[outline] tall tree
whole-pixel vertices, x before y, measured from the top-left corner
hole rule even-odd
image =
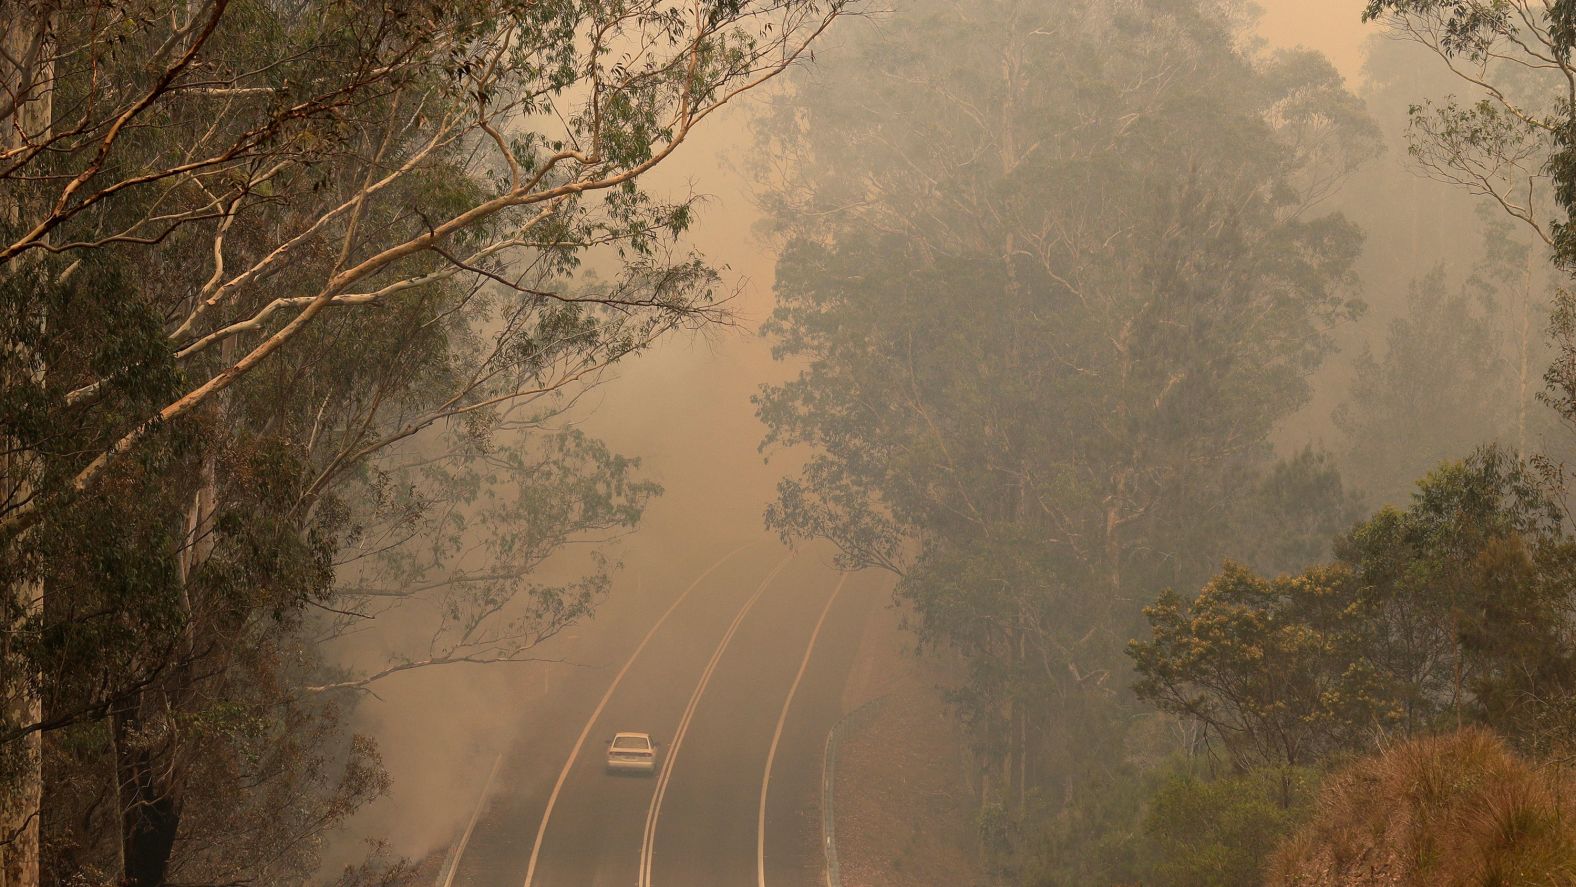
[[[569,587],[533,587],[524,576],[565,538],[628,526],[655,489],[633,477],[633,463],[572,432],[542,432],[566,395],[673,327],[717,320],[716,274],[672,241],[691,219],[691,201],[661,201],[637,185],[717,109],[793,65],[844,7],[838,0],[404,3],[309,2],[292,6],[242,0],[118,4],[87,0],[6,1],[0,161],[0,435],[6,458],[0,530],[4,785],[0,833],[6,883],[36,884],[41,777],[62,881],[94,872],[122,882],[288,880],[310,864],[310,840],[378,786],[371,750],[343,739],[319,756],[303,737],[334,735],[340,689],[419,663],[406,654],[369,673],[332,673],[317,643],[371,601],[442,595],[431,664],[518,658],[536,640],[584,612],[607,580],[600,569]],[[410,558],[424,540],[434,552],[401,586],[335,588],[358,552]],[[483,541],[491,556],[467,561],[453,551],[458,518],[509,520],[532,518]],[[601,285],[577,273],[584,263],[609,271]],[[268,840],[241,840],[264,825]]]
[[[1200,572],[1225,550],[1241,509],[1221,488],[1248,495],[1245,478],[1269,463],[1268,431],[1307,396],[1305,377],[1327,350],[1329,326],[1356,309],[1341,294],[1360,239],[1348,223],[1314,208],[1375,147],[1375,133],[1326,61],[1305,52],[1255,60],[1237,51],[1232,25],[1201,4],[1141,2],[1075,4],[1071,9],[1002,0],[980,4],[914,3],[797,82],[801,101],[762,129],[768,155],[790,157],[787,169],[765,171],[785,247],[777,271],[779,307],[769,326],[778,356],[804,367],[794,381],[764,390],[757,401],[769,445],[810,444],[817,452],[799,476],[784,480],[766,521],[789,539],[830,538],[847,566],[891,569],[926,641],[962,652],[970,677],[955,695],[990,766],[982,777],[987,803],[1020,805],[1033,785],[1056,792],[1113,727],[1121,648],[1143,588]]]

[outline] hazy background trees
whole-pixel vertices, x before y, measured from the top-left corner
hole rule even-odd
[[[1308,376],[1332,348],[1331,329],[1359,311],[1350,276],[1362,235],[1322,205],[1346,175],[1378,150],[1379,134],[1326,61],[1305,52],[1253,58],[1236,49],[1236,24],[1212,5],[1095,3],[1054,11],[1029,3],[915,3],[797,81],[797,103],[762,128],[762,155],[789,158],[772,196],[785,242],[777,276],[779,308],[768,328],[781,356],[806,367],[794,382],[765,390],[758,401],[769,445],[812,443],[820,455],[783,486],[767,520],[787,538],[830,538],[850,565],[892,569],[922,641],[960,654],[966,670],[952,697],[976,736],[983,815],[1020,819],[1039,802],[1055,805],[1118,744],[1132,708],[1122,650],[1149,588],[1199,582],[1223,554],[1264,558],[1283,570],[1296,543],[1279,522],[1313,493],[1338,516],[1306,520],[1313,557],[1350,507],[1339,483],[1311,452],[1295,467],[1276,467],[1270,432],[1309,399]],[[1278,501],[1275,486],[1308,485]]]
[[[1370,43],[1365,79],[1348,85],[1315,53],[1262,51],[1247,35],[1252,13],[1216,3],[955,4],[911,2],[880,27],[855,30],[759,129],[765,204],[782,245],[771,334],[777,355],[799,374],[756,399],[768,446],[813,446],[811,463],[783,481],[766,520],[787,539],[830,539],[848,566],[890,570],[919,641],[956,663],[949,699],[972,735],[982,848],[1002,879],[1042,883],[1256,883],[1270,849],[1306,814],[1320,769],[1371,748],[1376,737],[1486,722],[1531,753],[1546,753],[1560,727],[1571,645],[1563,578],[1569,543],[1559,465],[1570,444],[1560,418],[1562,309],[1557,190],[1544,161],[1558,149],[1566,52],[1534,3],[1491,14],[1468,0],[1374,5],[1431,19],[1434,44],[1393,26]],[[1541,28],[1528,75],[1480,57],[1475,28]],[[1471,59],[1474,78],[1442,66],[1440,54]],[[1525,96],[1546,98],[1542,118],[1519,118]]]
[[[1360,356],[1354,364],[1332,368],[1329,389],[1347,392],[1332,399],[1344,473],[1372,504],[1404,505],[1411,482],[1443,458],[1462,458],[1477,444],[1496,442],[1513,450],[1563,456],[1570,445],[1555,413],[1542,403],[1543,375],[1554,353],[1546,331],[1562,285],[1551,246],[1556,208],[1547,168],[1548,139],[1494,110],[1494,99],[1475,79],[1491,71],[1513,103],[1538,92],[1550,69],[1485,58],[1456,72],[1440,58],[1442,31],[1419,20],[1415,27],[1388,19],[1370,24],[1361,94],[1386,136],[1387,157],[1359,172],[1347,194],[1337,198],[1369,235],[1370,248],[1359,264],[1366,301],[1374,308],[1368,328],[1347,340]],[[1418,14],[1432,18],[1481,4],[1416,4]],[[1520,14],[1537,14],[1526,4],[1514,4]]]

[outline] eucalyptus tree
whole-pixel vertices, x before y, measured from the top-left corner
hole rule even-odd
[[[46,826],[58,825],[54,878],[101,876],[127,883],[293,879],[309,866],[314,838],[377,787],[373,753],[355,742],[324,758],[304,738],[335,733],[336,686],[360,686],[374,674],[326,674],[315,639],[377,597],[366,575],[339,591],[346,565],[379,532],[413,552],[424,529],[446,538],[396,595],[446,594],[431,663],[510,659],[585,610],[606,581],[600,570],[565,588],[531,587],[523,577],[567,537],[628,527],[654,489],[596,442],[548,427],[563,400],[608,365],[673,329],[721,320],[716,274],[674,241],[691,220],[691,201],[658,199],[638,184],[720,108],[796,63],[844,8],[840,0],[416,3],[4,0],[0,164],[0,435],[6,458],[0,526],[4,784],[0,837],[5,883],[38,883],[39,786],[83,804],[43,810]],[[526,518],[515,536],[493,534],[480,562],[454,556],[456,516],[500,519]],[[587,263],[605,272],[602,284],[579,273]],[[272,839],[242,839],[262,823]]]
[[[667,158],[705,117],[795,61],[840,8],[837,4],[773,2],[586,4],[572,2],[361,8],[329,3],[285,10],[217,1],[163,10],[86,5],[53,9],[45,45],[52,79],[32,90],[49,90],[55,109],[48,129],[20,133],[0,172],[21,209],[0,257],[47,256],[52,260],[8,266],[8,281],[58,285],[97,254],[119,246],[168,276],[148,294],[167,362],[185,378],[157,407],[118,426],[54,488],[8,506],[2,517],[14,537],[49,500],[79,489],[162,424],[191,413],[254,369],[329,309],[375,306],[410,290],[469,274],[494,277],[526,298],[548,298],[499,272],[511,256],[545,249],[565,263],[600,236],[638,246],[687,216],[688,207],[657,204],[633,186],[635,179]],[[144,360],[72,380],[60,406],[89,406],[146,365]],[[151,264],[201,242],[210,261],[178,269]],[[683,308],[640,295],[606,302],[632,308]],[[15,297],[19,327],[44,306]]]
[[[764,390],[757,401],[769,445],[809,444],[815,452],[800,475],[784,480],[766,521],[789,539],[830,538],[846,566],[892,570],[924,641],[960,651],[970,674],[954,695],[991,765],[981,778],[987,804],[1021,803],[1036,785],[1052,793],[1109,748],[1122,672],[1121,647],[1148,587],[1198,573],[1227,549],[1228,527],[1241,527],[1252,477],[1270,462],[1269,430],[1307,397],[1305,377],[1327,351],[1329,327],[1357,308],[1343,293],[1361,239],[1351,225],[1317,206],[1376,146],[1376,133],[1326,61],[1304,52],[1257,59],[1239,51],[1235,26],[1211,4],[1137,2],[1044,5],[1006,0],[969,4],[912,2],[797,81],[799,101],[763,126],[764,157],[786,157],[784,167],[763,170],[785,246],[777,271],[779,307],[769,326],[779,356],[803,367],[795,380]]]
[[[1553,217],[1556,212],[1569,212],[1576,196],[1570,125],[1576,98],[1576,69],[1570,57],[1576,38],[1576,8],[1567,0],[1369,0],[1363,19],[1378,22],[1389,37],[1415,43],[1430,52],[1458,81],[1463,94],[1420,103],[1411,109],[1412,153],[1421,167],[1433,176],[1477,194],[1529,228],[1566,263],[1572,258],[1568,225]]]
[[[1576,42],[1576,7],[1567,0],[1370,0],[1363,18],[1380,23],[1387,35],[1426,48],[1461,85],[1462,96],[1417,104],[1411,111],[1411,152],[1418,166],[1431,175],[1477,196],[1520,227],[1533,245],[1524,251],[1524,276],[1530,287],[1537,274],[1533,267],[1547,257],[1568,274],[1576,265],[1576,240],[1569,220],[1576,205],[1576,68],[1571,55]],[[1567,292],[1554,293],[1550,326],[1557,352],[1545,377],[1545,400],[1568,421],[1575,415],[1572,318],[1576,311]]]
[[[1270,580],[1230,564],[1189,603],[1170,590],[1145,610],[1152,630],[1130,649],[1141,677],[1137,692],[1164,709],[1196,722],[1239,769],[1314,767],[1340,754],[1364,751],[1380,735],[1429,733],[1479,722],[1519,745],[1545,754],[1560,746],[1569,732],[1571,686],[1576,677],[1576,637],[1570,617],[1573,543],[1563,508],[1539,466],[1491,446],[1462,461],[1442,464],[1416,485],[1416,495],[1405,510],[1387,506],[1351,528],[1337,543],[1334,562]]]

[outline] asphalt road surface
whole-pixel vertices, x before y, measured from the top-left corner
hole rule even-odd
[[[699,566],[625,577],[597,620],[564,640],[555,652],[568,662],[544,667],[543,683],[531,697],[513,701],[521,712],[521,740],[495,763],[468,829],[457,841],[438,887],[807,887],[824,884],[819,812],[821,756],[827,732],[841,715],[840,700],[866,616],[885,594],[876,577],[838,573],[824,548],[792,553],[765,539],[708,552]],[[661,744],[661,769],[655,777],[605,774],[605,741],[620,730],[648,732]]]

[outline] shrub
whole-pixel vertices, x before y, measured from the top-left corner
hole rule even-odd
[[[1127,769],[1084,785],[1042,832],[1039,857],[1026,882],[1037,887],[1105,887],[1112,885],[1164,885],[1168,887],[1261,887],[1265,862],[1278,843],[1304,821],[1312,805],[1311,773],[1305,770],[1274,768],[1210,777],[1199,772],[1203,761],[1176,761],[1167,768],[1145,771]]]
[[[1576,775],[1562,765],[1535,766],[1513,753],[1499,737],[1480,727],[1445,735],[1415,739],[1363,760],[1328,779],[1318,798],[1313,819],[1277,850],[1269,868],[1268,887],[1559,887],[1576,884]]]

